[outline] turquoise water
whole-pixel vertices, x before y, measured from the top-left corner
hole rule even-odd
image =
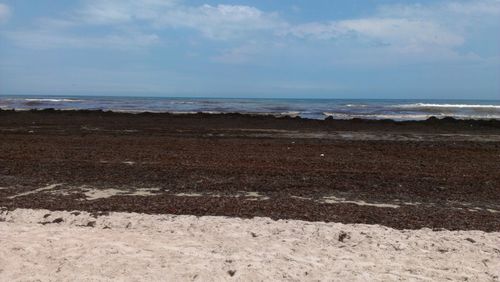
[[[362,118],[369,119],[418,120],[426,119],[431,116],[442,117],[449,116],[462,119],[500,119],[500,101],[472,100],[403,100],[395,99],[385,100],[363,99],[245,99],[191,98],[124,97],[57,96],[0,96],[0,108],[22,110],[51,108],[64,110],[77,109],[106,110],[130,112],[157,112],[190,113],[202,112],[211,113],[247,113],[300,116],[304,118],[323,119],[330,116],[336,119]]]

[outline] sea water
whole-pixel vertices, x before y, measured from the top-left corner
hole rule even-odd
[[[440,118],[448,116],[460,119],[500,119],[500,100],[410,100],[390,99],[386,100],[378,99],[256,99],[224,98],[175,98],[153,97],[103,97],[81,96],[0,96],[0,108],[22,110],[53,108],[63,110],[72,110],[77,109],[113,111],[138,113],[143,112],[198,113],[242,113],[299,116],[303,118],[322,119],[329,117],[336,119],[349,119],[353,118],[374,119],[412,120],[422,120],[434,116]]]

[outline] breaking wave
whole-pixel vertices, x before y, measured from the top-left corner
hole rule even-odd
[[[414,104],[410,104],[394,105],[390,107],[405,108],[454,108],[465,109],[463,108],[478,109],[499,109],[500,111],[500,105],[492,105],[470,104],[440,104],[420,103],[416,103]]]

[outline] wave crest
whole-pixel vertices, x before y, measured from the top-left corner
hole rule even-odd
[[[458,108],[463,109],[461,108],[466,108],[475,109],[473,108],[482,109],[499,109],[500,111],[500,105],[493,105],[471,104],[442,104],[422,103],[416,103],[412,104],[408,104],[394,105],[390,107],[405,108]]]

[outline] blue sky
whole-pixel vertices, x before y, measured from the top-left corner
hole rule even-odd
[[[0,1],[0,94],[83,95],[125,95],[170,96],[345,98],[417,98],[500,99],[500,0],[451,1],[337,0],[218,0],[83,0],[79,1],[25,0]]]

